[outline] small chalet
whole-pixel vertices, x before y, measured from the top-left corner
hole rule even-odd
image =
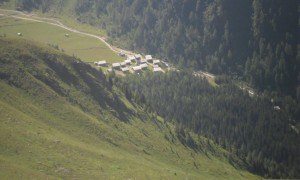
[[[125,67],[126,66],[126,62],[122,62],[120,63],[121,67]]]
[[[130,62],[135,62],[136,60],[135,56],[129,56],[128,55],[127,60],[130,60]]]
[[[120,63],[113,63],[112,66],[113,69],[120,69],[121,65]]]
[[[127,67],[123,67],[125,68],[121,68],[121,71],[126,74],[129,72],[129,68]]]
[[[154,60],[153,63],[154,65],[158,65],[160,62],[160,60]]]
[[[152,63],[153,61],[152,56],[150,55],[146,55],[145,58],[147,62]]]
[[[125,53],[122,51],[121,52],[120,50],[119,55],[123,57],[125,56]]]
[[[140,61],[140,64],[146,64],[147,62],[147,60],[143,59]]]
[[[145,63],[140,65],[141,69],[147,69],[148,65]]]
[[[133,69],[132,70],[137,73],[141,71],[141,67],[139,66],[135,66],[131,68]]]
[[[107,62],[105,60],[101,61],[95,62],[96,65],[101,66],[107,66]]]
[[[17,33],[18,36],[22,36],[22,33]]]
[[[139,54],[135,55],[135,57],[136,60],[141,60],[142,58],[143,57]]]
[[[127,65],[131,65],[132,61],[129,59],[128,59],[124,61]]]

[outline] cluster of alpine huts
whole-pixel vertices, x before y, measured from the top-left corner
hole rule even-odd
[[[162,68],[160,66],[161,61],[157,59],[153,59],[151,55],[145,55],[145,57],[144,57],[140,54],[131,54],[125,55],[121,55],[127,58],[122,62],[118,62],[110,64],[106,61],[104,60],[96,62],[94,62],[95,65],[105,67],[112,67],[106,70],[109,72],[118,71],[120,71],[124,73],[124,74],[133,73],[139,74],[140,73],[144,70],[147,70],[149,66],[152,66],[153,72],[164,72]]]

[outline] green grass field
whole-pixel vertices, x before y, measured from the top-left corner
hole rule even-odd
[[[69,105],[63,100],[54,99],[43,105],[38,103],[25,93],[1,83],[0,88],[4,92],[0,102],[1,127],[0,172],[0,176],[5,179],[33,179],[56,178],[79,179],[193,179],[227,178],[234,179],[246,178],[250,179],[256,177],[246,172],[237,170],[228,164],[226,160],[216,159],[213,154],[206,155],[196,153],[192,150],[187,149],[176,140],[175,144],[165,140],[165,135],[170,135],[168,131],[175,132],[172,125],[166,126],[162,124],[158,126],[148,119],[131,119],[131,124],[121,123],[111,118],[109,123],[104,123],[102,119],[91,116]],[[49,113],[48,107],[52,107],[50,111],[58,113]],[[53,107],[59,103],[64,106]]]
[[[247,172],[234,167],[227,161],[228,152],[217,146],[212,142],[208,144],[206,138],[199,136],[193,135],[197,143],[201,144],[203,151],[195,151],[183,145],[177,138],[174,125],[165,121],[160,117],[148,113],[141,107],[127,100],[122,92],[115,87],[111,88],[106,82],[106,78],[93,68],[83,63],[75,62],[70,58],[48,47],[38,48],[36,43],[18,39],[7,38],[0,38],[0,156],[0,179],[257,179],[258,177]],[[44,57],[50,57],[51,61]]]
[[[207,77],[207,80],[211,86],[216,87],[220,86],[216,83],[214,78]]]
[[[56,1],[54,0],[52,6],[53,4],[53,6],[50,11],[42,13],[42,12],[38,10],[34,10],[30,13],[33,13],[41,17],[44,17],[58,20],[69,27],[85,32],[91,33],[103,37],[107,37],[106,32],[102,29],[92,26],[88,24],[84,24],[77,21],[76,19],[72,18],[73,16],[74,18],[74,9],[76,5],[76,1],[72,0]],[[17,3],[13,1],[15,0],[11,0],[7,2],[3,2],[0,6],[1,8],[9,10],[14,10],[16,9],[16,5]],[[9,14],[14,14],[14,12],[10,12],[2,10],[0,10],[0,13]]]
[[[86,62],[89,62],[102,60],[106,60],[109,62],[118,62],[124,59],[113,52],[103,43],[101,41],[94,38],[79,34],[71,32],[62,28],[44,23],[17,19],[5,17],[0,17],[0,35],[8,37],[18,37],[16,33],[22,33],[21,39],[26,39],[53,45],[58,46],[60,50],[64,51],[67,54],[73,56],[73,55],[81,59]],[[65,37],[65,34],[69,34],[69,37]]]

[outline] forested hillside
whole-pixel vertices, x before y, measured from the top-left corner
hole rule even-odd
[[[188,73],[180,72],[172,72],[165,75],[154,74],[148,73],[141,76],[131,76],[120,79],[116,79],[116,83],[122,88],[125,93],[127,98],[145,106],[147,110],[156,112],[161,116],[171,121],[175,120],[179,125],[178,135],[181,137],[182,129],[188,128],[198,134],[204,135],[239,157],[249,164],[250,170],[256,173],[269,178],[291,178],[300,177],[299,158],[300,147],[298,143],[299,139],[299,132],[296,126],[296,122],[291,119],[289,111],[295,105],[285,102],[281,110],[274,108],[279,102],[271,103],[268,98],[260,97],[250,97],[247,92],[241,90],[232,84],[224,84],[217,88],[210,86],[206,80],[194,76]],[[195,148],[193,141],[187,144]]]
[[[299,68],[300,56],[299,34],[300,30],[300,5],[298,0],[267,0],[263,1],[257,0],[247,0],[243,1],[235,0],[228,1],[222,0],[185,0],[181,1],[171,0],[166,1],[148,0],[86,0],[66,1],[17,0],[15,5],[26,10],[40,9],[44,12],[53,11],[57,13],[68,13],[63,7],[71,7],[72,16],[83,22],[105,29],[112,40],[121,44],[133,50],[150,53],[177,64],[192,67],[196,69],[205,69],[211,72],[219,74],[225,73],[231,75],[237,74],[258,88],[270,90],[300,98],[300,72]]]
[[[278,91],[296,97],[296,87],[299,83],[299,40],[299,12],[300,6],[298,0],[285,1],[281,0],[269,0],[265,1],[253,0],[240,1],[236,0],[228,1],[216,0],[212,1],[208,0],[163,1],[131,0],[125,1],[121,0],[109,1],[78,1],[76,11],[80,21],[98,24],[105,28],[112,38],[120,38],[128,42],[129,47],[133,50],[139,50],[153,54],[178,64],[207,70],[216,73],[222,73],[244,75],[247,81],[259,88]]]

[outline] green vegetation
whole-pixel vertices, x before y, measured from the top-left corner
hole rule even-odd
[[[103,87],[99,87],[90,81],[90,74],[80,74],[84,80],[90,83],[88,87],[95,90],[90,93],[94,96],[90,99],[99,102],[111,102],[108,106],[122,102],[121,107],[115,106],[109,110],[123,109],[112,115],[119,115],[117,119],[121,119],[128,116],[123,116],[121,112],[140,112],[138,120],[146,114],[142,109],[147,110],[150,119],[158,114],[175,126],[172,130],[177,141],[189,148],[201,152],[202,135],[213,140],[217,144],[231,153],[226,155],[226,160],[234,166],[243,167],[265,177],[282,178],[300,178],[298,163],[300,164],[298,147],[300,123],[300,49],[299,39],[300,25],[300,4],[298,0],[268,0],[262,1],[256,0],[234,1],[210,0],[161,1],[149,0],[44,0],[0,0],[2,6],[35,13],[57,18],[83,30],[108,37],[110,44],[124,47],[132,50],[151,54],[163,60],[169,61],[182,69],[203,70],[219,75],[216,79],[200,80],[187,73],[168,73],[164,75],[154,75],[147,72],[140,76],[129,76],[122,80],[113,75],[106,77],[110,88],[107,92],[119,94],[107,96],[112,98],[102,100],[103,96],[99,97],[96,92],[101,91]],[[69,97],[71,91],[64,89],[69,86],[56,84],[47,77],[37,77],[64,97]],[[79,105],[83,111],[99,107]],[[48,43],[53,47],[61,50],[61,45],[57,43]],[[0,33],[4,37],[11,37],[8,32]],[[164,135],[165,139],[172,140],[172,136]],[[246,91],[255,92],[251,98]],[[116,103],[115,96],[120,98]],[[144,154],[152,154],[145,150]],[[74,103],[80,100],[70,100]],[[99,27],[101,31],[94,29]],[[211,143],[207,140],[206,145]],[[76,20],[84,25],[78,24]]]
[[[112,39],[122,44],[126,41],[127,48],[150,53],[179,65],[192,67],[196,69],[203,69],[216,74],[238,75],[252,85],[261,90],[275,91],[282,95],[287,95],[296,99],[300,91],[299,36],[300,29],[299,18],[300,4],[298,0],[283,1],[279,0],[268,0],[264,1],[254,0],[239,1],[235,0],[231,2],[216,0],[164,1],[142,0],[132,0],[128,1],[118,0],[82,1],[78,0],[74,10],[79,21],[98,25],[105,29]]]
[[[97,39],[69,31],[59,27],[45,23],[17,19],[4,17],[0,17],[0,35],[4,34],[8,37],[16,37],[20,31],[23,35],[19,38],[31,40],[48,44],[52,46],[56,46],[57,49],[62,51],[69,55],[73,55],[83,60],[83,61],[90,62],[102,60],[106,60],[109,62],[117,62],[123,59],[112,51],[103,43]],[[65,35],[68,34],[68,36]]]
[[[29,0],[8,0],[2,3],[5,7],[18,8],[27,11],[39,11],[48,15],[55,14],[74,19],[86,24],[105,30],[109,37],[109,42],[119,44],[132,50],[150,53],[162,59],[166,59],[176,64],[209,71],[213,73],[239,77],[260,91],[266,90],[275,93],[279,96],[288,96],[296,100],[298,105],[300,101],[300,64],[299,43],[298,38],[300,29],[299,18],[300,5],[298,0],[283,1],[279,0],[267,0],[262,2],[258,0],[235,1],[229,2],[214,0],[166,1],[140,0],[132,0],[128,1],[118,0],[92,0],[88,1],[76,0],[59,0],[49,1]],[[300,114],[295,114],[294,119],[300,119]]]
[[[208,76],[207,80],[211,86],[216,87],[218,87],[218,85],[215,80],[214,78],[209,78]]]
[[[147,73],[140,76],[128,76],[125,78],[115,80],[116,84],[125,92],[127,98],[132,100],[145,107],[148,111],[156,113],[171,122],[175,122],[179,124],[179,129],[177,134],[184,139],[185,144],[191,148],[201,150],[193,141],[190,141],[188,136],[183,133],[186,128],[193,131],[197,134],[206,136],[230,152],[236,155],[249,165],[249,170],[253,172],[269,178],[291,178],[300,176],[300,171],[299,166],[300,161],[299,157],[300,147],[298,143],[300,137],[297,127],[297,122],[289,117],[297,110],[294,100],[287,99],[283,102],[275,101],[271,103],[270,98],[266,95],[254,97],[250,97],[247,92],[241,90],[231,83],[223,83],[217,87],[210,86],[208,81],[200,78],[186,72],[181,71],[179,72],[170,72],[165,75]],[[280,105],[280,110],[273,107]]]
[[[34,43],[20,39],[0,38],[0,133],[0,176],[4,179],[122,179],[198,179],[205,178],[255,179],[259,178],[243,170],[246,165],[235,156],[226,151],[208,139],[194,134],[186,130],[179,131],[176,125],[166,121],[154,113],[147,113],[144,108],[127,99],[120,89],[116,87],[111,79],[88,65],[73,57],[67,56],[41,43]],[[179,137],[177,131],[194,143],[203,150],[201,152],[184,145],[185,139]]]

